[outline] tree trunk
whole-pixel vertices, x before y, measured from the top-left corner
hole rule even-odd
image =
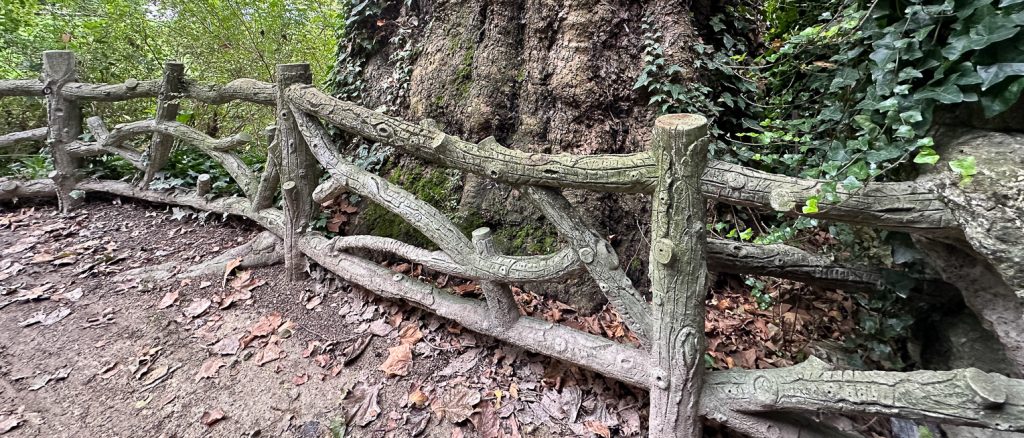
[[[365,62],[361,103],[373,109],[385,105],[389,114],[413,120],[433,119],[440,130],[475,143],[490,136],[506,147],[533,152],[588,154],[633,152],[647,149],[655,113],[631,88],[644,65],[638,54],[643,52],[642,20],[648,14],[657,25],[668,61],[687,67],[693,44],[698,42],[691,12],[679,3],[658,1],[469,0],[461,1],[412,2],[410,6],[383,9],[384,22],[369,23],[380,46]],[[572,204],[582,207],[591,226],[610,241],[635,285],[646,289],[646,256],[650,248],[644,236],[649,234],[649,196],[570,191],[565,194]],[[552,226],[542,226],[541,213],[515,188],[464,175],[462,193],[458,200],[460,216],[479,214],[476,220],[493,227],[498,241],[513,246],[557,236]],[[601,304],[595,283],[581,275],[578,281],[542,285],[543,291],[588,310]],[[400,73],[411,66],[411,73],[403,80]],[[413,56],[404,56],[411,46]]]

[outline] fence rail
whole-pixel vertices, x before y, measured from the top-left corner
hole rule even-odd
[[[0,81],[0,96],[37,96],[47,99],[48,127],[0,136],[0,147],[45,139],[56,167],[49,180],[0,181],[0,199],[56,196],[64,213],[76,207],[87,192],[101,192],[247,217],[282,239],[288,278],[300,278],[306,257],[347,280],[383,296],[404,299],[481,333],[651,391],[650,436],[699,436],[701,415],[753,436],[841,436],[840,431],[806,417],[819,412],[887,415],[1024,432],[1024,381],[972,369],[916,372],[834,371],[816,358],[791,368],[703,373],[706,270],[765,273],[821,285],[868,289],[883,287],[886,269],[845,265],[785,245],[757,245],[706,238],[703,198],[794,214],[823,182],[776,175],[721,162],[706,162],[706,119],[697,115],[669,115],[656,120],[651,151],[619,155],[534,154],[505,148],[491,138],[475,145],[426,125],[415,124],[333,98],[312,87],[308,64],[278,65],[276,84],[241,78],[222,86],[196,83],[186,78],[182,64],[167,63],[162,80],[129,80],[122,84],[77,83],[72,52],[45,52],[43,80]],[[494,249],[489,228],[478,229],[468,238],[441,212],[385,179],[350,164],[330,141],[325,123],[435,163],[521,187],[568,244],[561,251],[541,256],[507,256]],[[648,303],[627,278],[608,242],[594,231],[560,192],[562,188],[653,193],[651,269],[653,301]],[[586,271],[642,342],[640,349],[545,321],[519,315],[508,283],[556,279]],[[873,183],[856,192],[841,192],[842,202],[826,205],[812,216],[932,235],[954,235],[960,232],[941,199],[914,183]],[[245,134],[216,139],[174,120],[181,98],[216,104],[239,100],[274,107],[278,124],[266,134],[271,138],[265,170],[258,175],[233,152],[253,139]],[[309,228],[320,202],[344,190],[357,193],[403,218],[441,248],[434,252],[380,236],[344,236],[329,240]],[[217,198],[209,193],[208,176],[193,190],[160,191],[146,188],[176,141],[196,147],[225,168],[245,196]],[[346,252],[357,247],[390,253],[443,272],[480,281],[484,301],[460,297]],[[85,121],[93,141],[82,141],[81,101],[120,101],[138,98],[157,98],[156,118],[108,127],[96,116]],[[141,184],[83,178],[80,158],[105,154],[121,156],[143,174]],[[126,140],[143,135],[152,137],[146,152],[124,144]],[[271,207],[278,192],[284,208]],[[923,277],[922,286],[941,282]]]

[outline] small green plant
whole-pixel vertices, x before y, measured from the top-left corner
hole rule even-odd
[[[52,160],[49,155],[29,155],[21,158],[10,166],[6,173],[22,179],[37,179],[48,178],[49,173],[53,170]]]
[[[766,284],[765,282],[754,277],[748,277],[745,281],[746,285],[751,287],[750,294],[754,299],[760,310],[765,310],[772,307],[773,303],[773,297],[766,290]]]

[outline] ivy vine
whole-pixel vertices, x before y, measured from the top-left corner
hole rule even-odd
[[[665,65],[656,30],[645,28],[645,66],[636,84],[661,111],[699,111],[716,118],[715,142],[712,151],[717,157],[772,172],[829,180],[817,195],[809,198],[803,210],[813,214],[821,201],[840,202],[837,187],[854,192],[870,180],[907,178],[914,168],[907,163],[936,164],[940,158],[928,133],[937,106],[977,102],[989,118],[1005,111],[1018,100],[1024,87],[1024,0],[829,0],[809,7],[803,2],[771,0],[762,8],[742,4],[730,6],[726,13],[711,20],[713,35],[708,45],[700,44],[694,47],[699,57],[697,68],[712,72],[711,86],[689,83],[677,66]],[[971,157],[950,161],[949,166],[967,182],[976,171]],[[765,45],[747,37],[749,28],[768,20]]]

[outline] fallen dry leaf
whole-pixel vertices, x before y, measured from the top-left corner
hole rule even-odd
[[[408,397],[409,402],[413,404],[416,408],[422,408],[427,402],[429,400],[427,395],[419,389],[417,389],[410,393]]]
[[[237,290],[236,290],[222,298],[219,307],[220,310],[226,309],[236,302],[250,299],[252,297],[252,293],[248,290]]]
[[[225,413],[219,408],[203,412],[200,420],[203,424],[207,426],[211,426],[216,423],[226,418]]]
[[[358,338],[345,347],[342,352],[344,358],[342,363],[345,367],[350,364],[360,357],[370,343],[372,336],[368,335],[365,335]]]
[[[205,378],[211,378],[217,375],[220,368],[225,366],[226,364],[221,358],[213,357],[206,360],[201,366],[199,371],[196,376],[195,380],[199,381]]]
[[[500,436],[501,429],[500,425],[500,421],[496,412],[489,402],[480,403],[480,408],[470,416],[470,420],[476,429],[482,437],[496,437]]]
[[[296,386],[300,386],[307,382],[309,378],[307,374],[299,374],[301,375],[296,375],[291,378],[291,382]]]
[[[166,365],[162,365],[155,368],[150,371],[145,379],[142,383],[142,386],[147,386],[158,381],[162,378],[166,376],[170,371],[170,366]]]
[[[412,346],[403,343],[398,346],[389,348],[389,355],[386,360],[382,363],[378,369],[382,371],[389,376],[406,376],[411,365],[412,361]]]
[[[312,310],[321,304],[323,298],[318,295],[313,297],[305,304],[305,308],[308,310]]]
[[[381,409],[377,402],[379,392],[383,385],[381,384],[370,386],[363,382],[359,382],[354,389],[347,394],[341,403],[343,411],[345,416],[346,424],[364,427],[374,421],[380,413]]]
[[[40,324],[43,326],[48,326],[59,322],[71,313],[71,309],[63,307],[48,313],[42,311],[38,312],[28,319],[19,323],[19,326],[26,327],[36,324]]]
[[[272,336],[265,347],[258,352],[255,357],[257,366],[262,366],[273,361],[283,358],[285,354],[279,343],[280,339],[275,336]]]
[[[164,295],[157,305],[157,309],[164,309],[171,306],[178,299],[179,295],[179,291],[172,291]]]
[[[227,284],[227,280],[231,272],[237,267],[241,264],[242,258],[237,258],[231,260],[226,263],[222,283],[222,287],[225,287]]]
[[[0,434],[4,434],[8,432],[21,425],[24,419],[19,415],[16,414],[11,416],[0,422]]]
[[[417,324],[409,324],[404,326],[399,333],[400,343],[411,346],[416,344],[423,336],[422,332],[419,329]]]
[[[282,314],[276,312],[263,317],[253,326],[249,330],[251,335],[259,337],[268,335],[274,332],[282,324]]]
[[[235,334],[226,337],[217,342],[216,344],[211,347],[213,352],[220,355],[235,355],[241,346],[239,335]]]
[[[609,427],[602,423],[597,421],[585,421],[584,426],[591,432],[601,437],[606,438],[611,438],[611,433]]]
[[[203,298],[204,299],[193,300],[188,307],[183,310],[183,314],[189,318],[193,318],[197,317],[207,311],[207,310],[213,302],[209,299]]]
[[[473,407],[480,402],[481,396],[479,392],[465,387],[456,387],[444,392],[431,403],[431,410],[441,418],[445,418],[452,423],[459,423],[468,419],[477,410]]]
[[[40,376],[33,381],[29,388],[30,391],[35,391],[44,387],[49,383],[64,380],[70,375],[71,367],[64,367],[51,374]]]

